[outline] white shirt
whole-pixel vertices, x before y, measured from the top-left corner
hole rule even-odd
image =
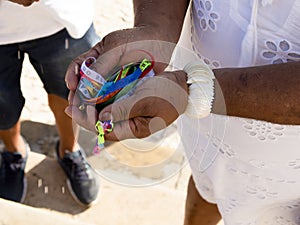
[[[207,200],[217,204],[226,225],[261,225],[300,224],[300,126],[281,125],[257,120],[211,114],[206,118],[198,120],[188,118],[184,114],[178,123],[179,128],[195,182],[200,194]],[[182,38],[182,46],[190,48],[190,56],[195,54],[212,68],[235,67],[260,65],[300,60],[300,0],[193,0],[191,15],[188,19]],[[178,54],[181,69],[190,58],[182,51]]]
[[[92,24],[93,18],[93,0],[41,0],[32,4],[31,6],[27,7],[8,1],[2,0],[0,6],[0,44],[6,44],[22,42],[48,36],[66,28],[69,34],[74,38],[81,38]]]

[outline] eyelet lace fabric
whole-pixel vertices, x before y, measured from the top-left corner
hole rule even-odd
[[[184,115],[178,120],[179,129],[197,188],[202,196],[209,202],[217,203],[226,225],[300,225],[300,126],[283,125],[243,118],[223,116],[212,114],[208,117],[200,120],[191,119]],[[281,63],[300,60],[300,1],[296,0],[281,1],[277,0],[194,0],[191,9],[191,16],[186,24],[191,26],[183,37],[182,43],[190,48],[200,58],[212,68],[247,66]]]

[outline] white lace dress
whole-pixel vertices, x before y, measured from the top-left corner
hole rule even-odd
[[[197,188],[202,196],[208,201],[217,203],[226,225],[300,225],[300,126],[282,125],[250,119],[224,116],[212,114],[208,117],[200,120],[193,120],[183,115],[178,122],[183,142]],[[190,40],[191,49],[202,59],[213,68],[260,65],[300,60],[300,0],[194,0],[191,10],[191,18],[186,24],[183,40]]]

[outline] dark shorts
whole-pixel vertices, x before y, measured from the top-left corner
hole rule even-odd
[[[47,37],[24,42],[6,45],[0,45],[0,125],[0,129],[6,129],[10,128],[18,121],[25,102],[20,86],[20,78],[22,69],[22,65],[24,58],[24,54],[26,53],[32,65],[43,83],[45,89],[48,94],[54,94],[66,99],[68,95],[68,90],[65,83],[65,74],[69,64],[75,58],[95,45],[99,40],[94,28],[92,25],[82,39],[73,39],[65,29],[60,31],[53,35]]]

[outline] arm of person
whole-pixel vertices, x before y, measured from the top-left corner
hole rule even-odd
[[[212,112],[216,114],[234,116],[261,120],[281,124],[300,125],[300,106],[299,102],[300,90],[300,62],[290,62],[288,63],[242,68],[234,68],[218,69],[214,70],[215,78],[215,91]],[[148,136],[156,131],[163,129],[177,119],[180,114],[184,113],[187,103],[188,87],[186,82],[187,76],[184,71],[176,71],[174,72],[165,72],[152,79],[143,83],[136,91],[134,95],[122,101],[117,102],[109,106],[100,112],[99,119],[106,120],[113,118],[115,125],[113,132],[106,134],[106,139],[114,141],[130,138],[140,138]]]
[[[134,27],[146,27],[149,32],[146,37],[147,39],[151,33],[155,39],[168,42],[177,43],[181,32],[185,15],[189,4],[189,0],[179,0],[175,1],[163,0],[155,0],[151,1],[143,0],[133,0],[134,12]]]
[[[218,69],[214,70],[215,78],[216,76],[215,91],[215,100],[213,105],[212,112],[218,114],[256,119],[282,124],[300,125],[300,70],[300,62],[288,62],[290,63],[274,64],[254,67]]]

